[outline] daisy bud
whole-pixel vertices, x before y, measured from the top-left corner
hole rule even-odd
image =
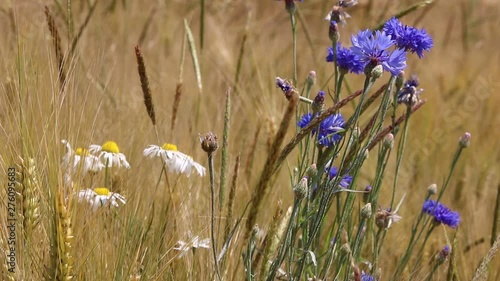
[[[208,153],[212,153],[216,151],[218,148],[218,144],[217,137],[213,132],[209,132],[203,137],[200,136],[200,138],[201,146],[204,151]]]

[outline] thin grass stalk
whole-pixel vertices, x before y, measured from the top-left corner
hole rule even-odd
[[[487,279],[488,266],[491,261],[494,257],[500,248],[500,235],[495,238],[496,239],[494,243],[486,255],[484,256],[476,270],[474,275],[472,279],[472,281],[482,281]]]
[[[149,117],[154,127],[158,143],[160,142],[160,140],[156,124],[156,117],[155,113],[154,104],[147,74],[144,59],[139,46],[135,46],[135,53],[137,61],[139,78],[141,83],[141,87],[143,94],[144,103]]]
[[[247,160],[245,165],[246,177],[249,181],[251,178],[252,171],[253,165],[253,160],[254,160],[257,143],[260,133],[261,127],[261,123],[258,123],[257,128],[254,135],[252,143],[251,143],[249,151],[247,156]]]
[[[142,45],[147,35],[150,26],[156,11],[158,10],[156,6],[154,7],[153,7],[148,15],[146,22],[145,22],[139,37],[137,45]]]
[[[295,111],[298,101],[298,94],[294,90],[293,92],[279,128],[276,134],[267,158],[258,183],[252,197],[250,213],[247,219],[245,237],[244,241],[247,241],[251,231],[256,221],[257,215],[260,210],[262,200],[266,192],[270,180],[276,169],[275,169],[278,158],[279,148],[282,143]]]
[[[188,44],[189,44],[191,56],[194,68],[195,68],[195,74],[196,76],[198,89],[200,94],[202,93],[202,81],[201,70],[196,50],[196,48],[193,35],[191,30],[186,19],[184,19],[184,25],[187,37]]]
[[[304,31],[304,34],[306,38],[306,40],[311,51],[311,57],[312,61],[316,62],[316,52],[314,46],[313,40],[309,28],[308,28],[306,20],[304,18],[300,9],[296,9],[296,14],[301,26]]]
[[[86,16],[84,21],[78,30],[77,35],[72,39],[69,55],[69,57],[72,57],[80,40],[82,35],[89,23],[91,18],[95,11],[95,9],[99,0],[95,0],[95,2],[91,5],[89,10]]]
[[[293,84],[296,85],[298,80],[297,79],[297,63],[296,36],[296,21],[294,13],[295,13],[295,8],[294,6],[294,10],[289,12],[292,31],[292,37],[293,43],[292,43],[293,71]]]
[[[224,125],[222,146],[221,161],[220,179],[219,200],[219,211],[221,212],[224,204],[225,194],[226,177],[227,169],[228,148],[229,132],[231,112],[230,113],[231,101],[231,88],[228,88],[226,92],[226,101],[224,117]]]
[[[200,0],[200,10],[201,8],[200,17],[200,50],[203,51],[204,44],[205,22],[205,10],[206,6],[205,4],[205,0]]]
[[[450,257],[449,262],[447,277],[447,281],[459,280],[458,279],[457,268],[456,264],[457,256],[457,232],[456,231],[453,240],[452,248]]]
[[[405,122],[402,136],[401,136],[397,150],[396,162],[395,173],[393,184],[391,199],[390,207],[392,210],[394,203],[397,185],[398,181],[399,171],[403,157],[403,154],[406,143],[406,141],[408,130],[409,119],[411,115],[411,106],[407,106]]]
[[[175,93],[174,102],[172,106],[171,131],[171,139],[173,136],[176,122],[180,101],[183,91],[183,75],[185,58],[186,48],[187,37],[184,29],[183,34],[183,38],[181,50],[181,59],[179,69],[179,75]]]
[[[234,83],[233,88],[234,86],[234,92],[237,93],[239,89],[239,81],[242,67],[243,63],[243,59],[245,54],[245,50],[246,42],[248,38],[248,34],[250,22],[250,12],[249,12],[247,20],[242,39],[237,60],[236,70],[235,74]]]
[[[490,242],[492,247],[495,242],[495,238],[493,237],[497,237],[497,233],[498,225],[500,222],[500,183],[497,187],[497,194],[495,208],[492,225],[492,229],[491,240]]]
[[[67,16],[66,16],[68,28],[68,41],[72,39],[74,30],[73,16],[72,13],[72,0],[67,0]]]
[[[240,161],[241,159],[240,154],[238,154],[234,165],[232,180],[228,199],[227,211],[226,220],[224,239],[225,240],[227,240],[229,236],[230,228],[233,218],[234,204],[236,193],[237,182],[239,173]]]
[[[49,8],[45,5],[45,12],[46,18],[53,41],[58,67],[58,76],[60,84],[60,89],[63,90],[66,80],[66,73],[64,67],[64,55],[62,51],[61,42],[57,26],[50,12]]]

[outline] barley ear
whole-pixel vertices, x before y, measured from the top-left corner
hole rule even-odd
[[[62,192],[59,191],[56,198],[56,226],[57,236],[58,258],[58,267],[57,280],[70,280],[74,277],[73,272],[73,251],[72,246],[74,237],[72,231],[70,207],[68,202],[66,206],[65,204]]]
[[[30,158],[26,163],[21,158],[21,175],[19,183],[20,191],[22,195],[22,212],[23,220],[24,236],[27,241],[30,241],[33,232],[40,220],[40,202],[39,193],[40,189],[39,184],[40,183],[34,159]]]

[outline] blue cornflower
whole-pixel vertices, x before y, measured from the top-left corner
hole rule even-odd
[[[416,75],[412,75],[410,79],[406,80],[403,86],[399,92],[398,91],[398,96],[397,100],[398,104],[402,103],[408,105],[408,106],[412,106],[419,101],[419,97],[420,95],[423,91],[423,89],[418,89],[419,84],[419,80],[417,76]]]
[[[351,41],[353,46],[351,48],[352,52],[360,57],[360,61],[366,65],[373,67],[377,65],[381,65],[387,71],[391,72],[391,74],[396,75],[400,74],[406,67],[406,52],[400,49],[396,49],[391,52],[388,49],[395,45],[393,41],[392,41],[390,36],[380,31],[376,31],[374,36],[370,30],[365,30],[363,31],[359,31],[357,35],[351,35]]]
[[[342,135],[339,134],[340,131],[343,131],[344,121],[344,117],[340,114],[334,114],[329,116],[324,120],[320,124],[320,128],[318,138],[318,143],[326,147],[330,147],[331,146],[342,138]]]
[[[338,43],[336,48],[337,52],[337,64],[339,69],[345,73],[349,72],[358,74],[362,72],[365,68],[365,64],[361,62],[360,57],[354,53],[351,49],[342,47],[340,43]],[[327,49],[328,53],[326,59],[327,62],[333,62],[334,60],[333,48],[330,47]]]
[[[376,278],[368,274],[367,275],[364,271],[362,272],[361,281],[377,281]]]
[[[306,127],[309,124],[313,117],[312,118],[312,113],[307,113],[302,116],[300,121],[296,124],[301,128],[302,128]]]
[[[434,217],[435,222],[444,224],[449,226],[452,228],[457,228],[460,222],[460,216],[458,212],[454,212],[444,205],[433,200],[427,200],[423,205],[423,212],[430,215]]]
[[[319,129],[319,133],[317,137],[319,144],[328,148],[341,139],[342,135],[338,134],[343,130],[344,122],[344,117],[340,114],[334,114],[329,116],[324,120],[320,124]],[[307,113],[301,117],[301,120],[297,124],[301,129],[308,125],[311,121],[313,117],[313,113]],[[312,134],[316,134],[317,129],[316,128],[312,130]]]
[[[341,179],[338,185],[344,189],[348,188],[351,184],[353,179],[352,178],[350,175],[346,174]],[[337,167],[333,167],[329,170],[328,174],[330,179],[333,179],[337,177],[338,175],[338,169]]]
[[[433,38],[429,35],[425,29],[418,29],[414,27],[405,25],[400,22],[397,18],[393,17],[388,21],[384,24],[383,31],[388,35],[395,41],[396,47],[413,53],[417,53],[418,57],[421,58],[423,57],[423,52],[425,51],[429,52],[433,45]]]

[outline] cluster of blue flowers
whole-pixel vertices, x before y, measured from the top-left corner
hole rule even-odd
[[[345,73],[350,72],[358,74],[368,67],[372,68],[378,65],[382,66],[384,70],[389,72],[393,75],[399,75],[406,67],[406,52],[416,53],[421,59],[424,51],[430,51],[433,45],[433,40],[424,29],[420,30],[403,24],[396,18],[393,18],[386,22],[382,31],[375,31],[375,34],[370,30],[359,31],[356,35],[351,36],[352,48],[345,48],[338,44],[336,48],[337,53],[336,60],[339,69]],[[333,47],[329,47],[326,62],[332,62],[335,60]]]
[[[444,224],[449,226],[452,228],[457,228],[460,222],[460,216],[458,212],[454,212],[444,205],[440,203],[433,200],[428,200],[424,202],[422,211],[427,214],[433,216],[435,222],[440,224]]]

